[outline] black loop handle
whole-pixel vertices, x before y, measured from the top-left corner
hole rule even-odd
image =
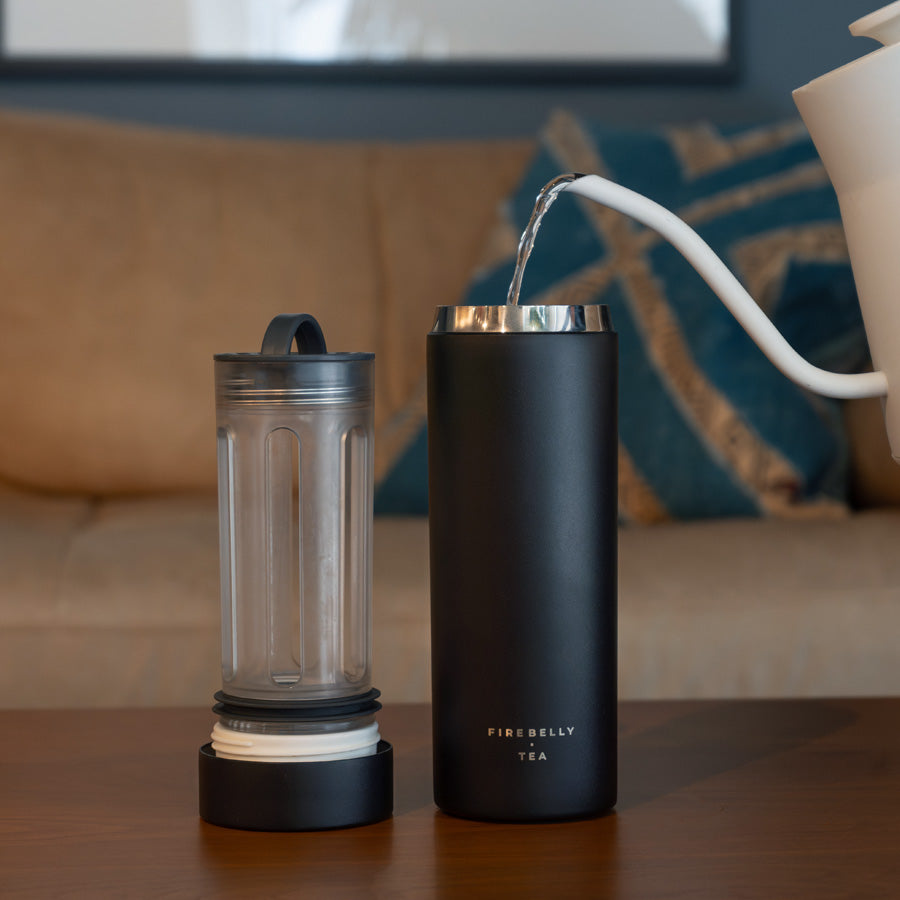
[[[327,354],[325,339],[322,330],[315,318],[308,314],[282,314],[273,318],[266,330],[263,340],[261,352],[265,354],[278,355],[287,355],[291,353],[292,344],[296,341],[298,354]]]

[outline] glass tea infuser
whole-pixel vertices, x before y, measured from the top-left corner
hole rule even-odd
[[[379,692],[371,685],[372,639],[371,595],[373,472],[372,467],[373,355],[369,353],[328,353],[322,331],[313,316],[276,316],[266,331],[260,353],[219,354],[215,357],[222,620],[222,691],[216,694],[218,721],[199,758],[201,817],[214,824],[258,830],[309,830],[363,824],[387,818],[392,812],[392,748],[381,739],[376,721]]]

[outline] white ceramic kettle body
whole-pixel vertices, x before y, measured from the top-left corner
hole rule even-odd
[[[793,97],[837,194],[860,304],[874,366],[885,374],[888,385],[900,386],[900,42],[900,2],[895,2],[850,25],[851,34],[879,39],[884,46],[793,91]],[[894,459],[900,462],[900,396],[884,401],[886,427]]]

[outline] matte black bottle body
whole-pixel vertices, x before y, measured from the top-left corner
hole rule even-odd
[[[518,821],[563,819],[597,814],[614,806],[616,786],[616,392],[617,344],[614,332],[594,333],[432,333],[428,338],[428,400],[435,801],[447,813],[479,819]]]

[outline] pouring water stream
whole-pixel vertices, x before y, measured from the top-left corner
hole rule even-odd
[[[526,264],[532,252],[535,240],[543,218],[562,190],[574,180],[583,176],[574,173],[560,175],[549,182],[542,188],[537,197],[535,205],[527,225],[521,237],[518,247],[516,265],[507,296],[507,305],[518,305],[522,281]]]

